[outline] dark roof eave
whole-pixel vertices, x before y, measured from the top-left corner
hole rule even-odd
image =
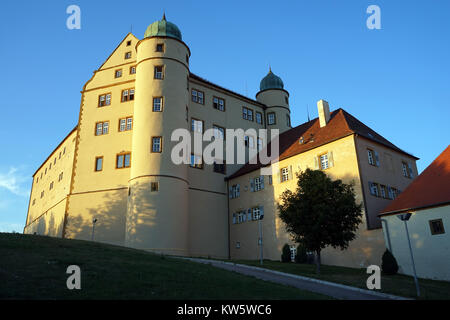
[[[392,211],[384,212],[381,213],[377,216],[381,217],[386,216],[403,213],[406,212],[421,210],[429,208],[432,208],[441,206],[450,205],[450,200],[448,201],[446,201],[438,203],[433,204],[429,204],[422,206],[415,207],[409,208],[405,208]]]

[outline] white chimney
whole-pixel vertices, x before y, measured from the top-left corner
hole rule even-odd
[[[323,100],[319,100],[317,103],[320,125],[321,128],[325,126],[326,126],[329,121],[330,117],[329,105],[327,101]]]

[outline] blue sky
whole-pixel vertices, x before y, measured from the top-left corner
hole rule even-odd
[[[306,105],[312,118],[317,116],[316,101],[326,99],[332,110],[342,107],[401,148],[419,157],[418,168],[420,173],[449,145],[450,91],[450,18],[450,2],[446,0],[425,1],[337,0],[297,1],[103,1],[17,1],[3,2],[0,14],[0,35],[3,43],[0,55],[4,75],[0,79],[1,107],[3,119],[0,129],[0,146],[3,151],[0,161],[0,231],[22,231],[25,221],[33,173],[77,122],[82,87],[131,29],[138,38],[142,38],[147,25],[160,19],[164,10],[168,20],[178,25],[192,53],[190,64],[192,72],[220,85],[253,98],[258,90],[260,81],[267,73],[269,63],[274,73],[282,78],[291,96],[292,124],[297,125],[307,120]],[[81,30],[67,30],[66,25],[66,8],[73,3],[81,8]],[[366,26],[368,5],[378,5],[381,10],[381,30],[369,30]]]

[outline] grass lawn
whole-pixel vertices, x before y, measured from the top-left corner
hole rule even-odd
[[[285,263],[277,261],[271,261],[265,260],[262,267],[259,261],[237,260],[231,262],[267,268],[279,271],[343,284],[361,288],[367,289],[366,282],[369,275],[366,273],[366,269],[362,269],[321,265],[321,274],[317,275],[315,271],[315,265],[307,264]],[[416,290],[413,277],[402,275],[397,275],[391,276],[381,274],[381,292],[407,297],[416,298]],[[421,292],[421,299],[450,299],[450,282],[429,280],[425,279],[419,279],[419,284]]]
[[[220,269],[211,266],[153,254],[143,251],[86,241],[61,239],[30,235],[0,233],[0,299],[182,299],[186,300],[199,299],[328,299],[326,296],[299,290],[295,288],[268,282]],[[66,270],[69,265],[78,265],[81,269],[81,290],[68,290],[66,286],[67,277]]]

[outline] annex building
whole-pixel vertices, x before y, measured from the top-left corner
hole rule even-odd
[[[385,245],[378,213],[417,177],[416,157],[400,149],[341,108],[330,112],[328,103],[322,99],[318,103],[319,117],[293,128],[290,122],[289,94],[280,78],[271,71],[262,80],[255,101],[210,82],[191,72],[189,65],[190,51],[177,26],[164,18],[149,25],[142,40],[129,33],[82,88],[78,124],[47,158],[34,174],[28,213],[24,233],[92,240],[93,219],[96,219],[94,240],[175,255],[224,258],[255,259],[259,258],[258,221],[262,224],[263,257],[279,261],[282,245],[291,242],[277,213],[276,203],[283,190],[296,188],[295,173],[308,168],[322,169],[332,178],[354,183],[358,201],[363,203],[364,218],[356,238],[345,252],[328,248],[322,252],[322,263],[359,267],[370,264],[379,264]],[[190,164],[175,165],[171,160],[171,150],[177,143],[171,141],[171,133],[179,127],[200,133],[213,127],[216,138],[222,138],[226,129],[280,129],[280,158],[271,175],[261,175],[259,164],[204,164],[200,154],[192,153]],[[258,136],[245,136],[245,148],[261,150],[267,143]]]

